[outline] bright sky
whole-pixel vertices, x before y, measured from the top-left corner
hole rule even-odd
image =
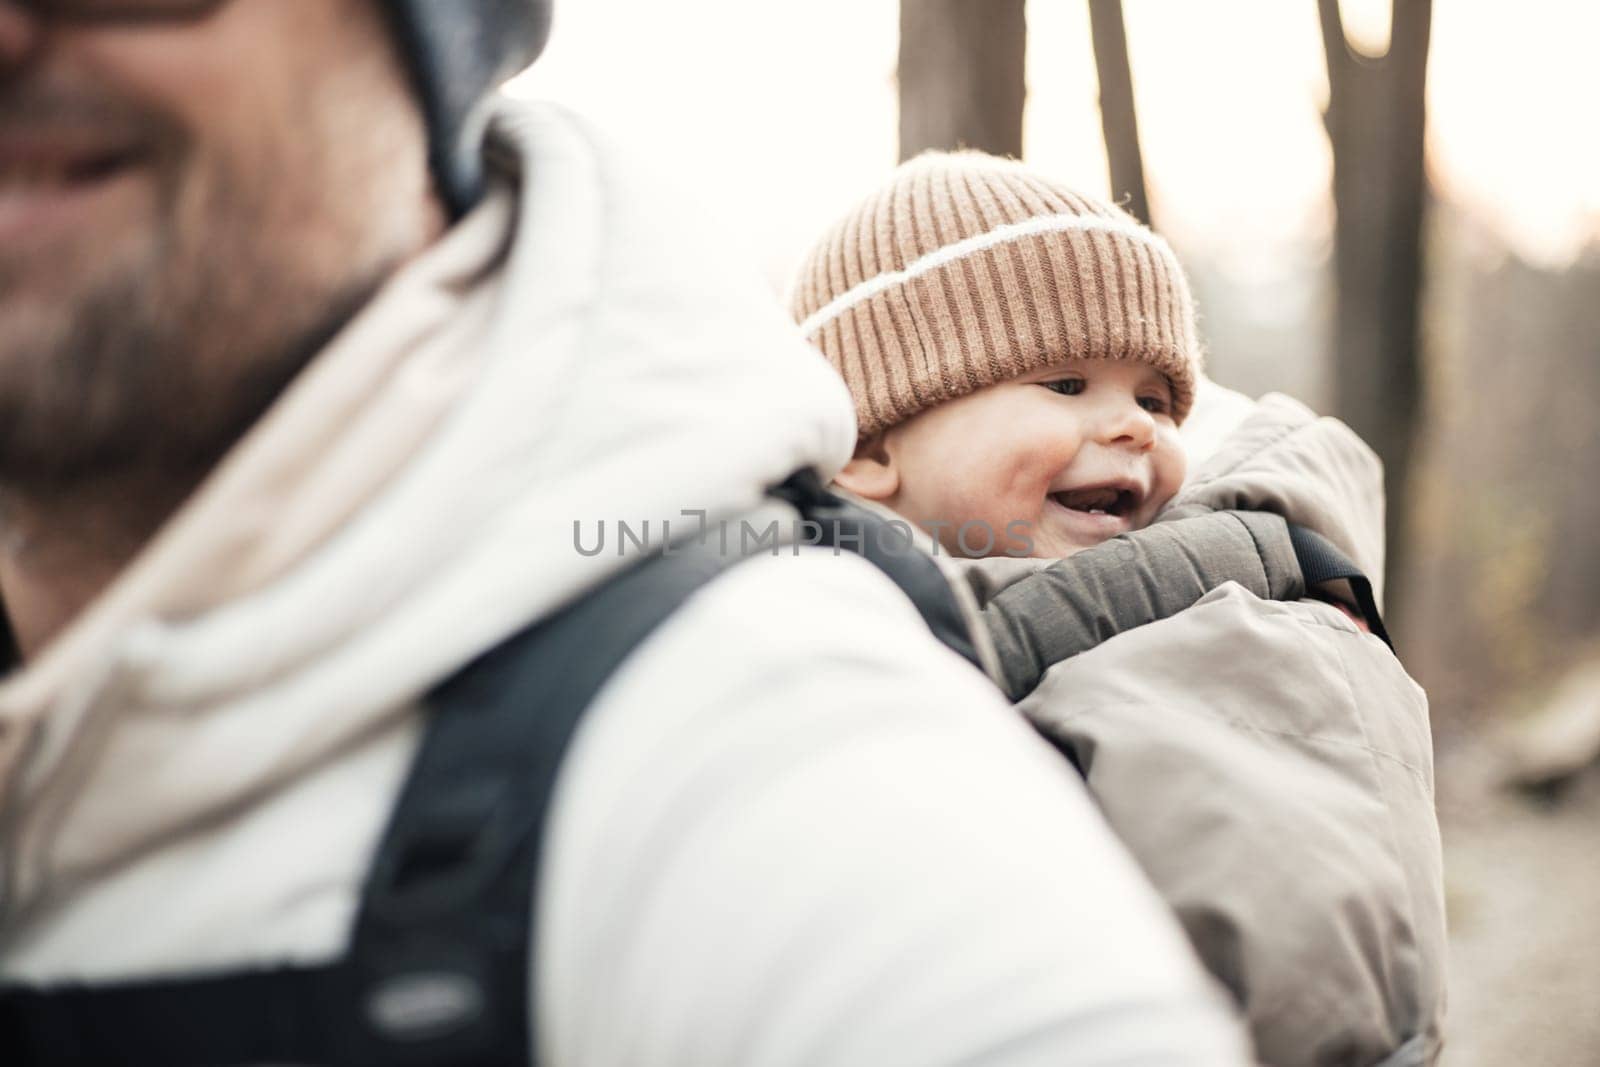
[[[896,159],[897,0],[812,0],[804,5],[743,0],[558,0],[550,51],[517,85],[518,92],[560,100],[593,117],[687,188],[751,250],[779,288],[816,234],[883,178]],[[1320,120],[1326,84],[1315,0],[1124,0],[1146,168],[1158,221],[1183,247],[1205,247],[1233,271],[1270,270],[1273,256],[1325,240],[1331,225],[1330,156]],[[1600,5],[1554,0],[1525,0],[1515,5],[1436,0],[1429,75],[1429,166],[1443,194],[1474,209],[1526,256],[1559,265],[1600,232],[1600,139],[1593,132],[1600,93],[1600,65],[1591,54],[1600,34]],[[1086,190],[1105,194],[1106,180],[1086,5],[1081,0],[1030,0],[1025,157]],[[1382,46],[1387,0],[1343,0],[1348,29],[1371,51]]]

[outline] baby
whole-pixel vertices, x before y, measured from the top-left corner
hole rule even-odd
[[[892,184],[832,232],[811,254],[795,288],[792,307],[804,331],[843,375],[856,403],[860,437],[856,455],[837,477],[837,484],[928,529],[952,555],[1062,557],[1149,523],[1184,483],[1185,459],[1177,430],[1193,404],[1200,361],[1193,306],[1183,271],[1165,242],[1112,206],[1077,195],[1015,164],[976,153],[926,155],[901,168]]]
[[[797,276],[791,312],[845,380],[858,412],[859,444],[835,484],[922,527],[932,552],[967,558],[951,580],[997,595],[1004,585],[980,574],[1004,556],[1063,558],[1149,524],[1177,496],[1172,515],[1218,512],[1252,524],[1282,516],[1336,541],[1372,574],[1381,573],[1381,470],[1375,456],[1345,426],[1281,397],[1263,399],[1185,488],[1185,450],[1178,433],[1195,402],[1201,366],[1193,303],[1184,273],[1166,243],[1113,206],[1076,193],[1018,163],[962,152],[913,159],[819,242]],[[1077,766],[1107,819],[1182,922],[1203,961],[1245,1012],[1263,1064],[1428,1063],[1439,1053],[1445,959],[1441,870],[1424,699],[1384,643],[1324,603],[1264,599],[1229,581],[1183,609],[1054,665],[1017,705]],[[1057,625],[1047,611],[1032,626]]]

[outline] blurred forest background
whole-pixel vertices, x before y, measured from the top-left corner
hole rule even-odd
[[[746,241],[778,290],[811,240],[895,163],[923,148],[967,145],[1025,158],[1146,218],[1173,243],[1196,284],[1211,376],[1248,394],[1282,390],[1349,422],[1382,454],[1388,471],[1391,563],[1387,617],[1406,664],[1431,695],[1454,953],[1448,1065],[1600,1064],[1600,434],[1600,140],[1593,132],[1600,91],[1600,6],[1541,0],[1512,5],[1419,0],[825,0],[799,5],[589,0],[560,7],[551,50],[517,90],[561,100],[596,116],[691,188],[727,238]]]

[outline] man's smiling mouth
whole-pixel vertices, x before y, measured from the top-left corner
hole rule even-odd
[[[75,156],[22,156],[14,160],[7,159],[0,153],[0,189],[34,189],[91,182],[103,179],[131,164],[135,158],[132,152],[108,150],[100,153]]]
[[[0,130],[0,235],[10,241],[45,238],[105,221],[101,208],[103,194],[122,187],[122,180],[139,174],[149,157],[125,143],[88,143],[86,139],[15,136]]]

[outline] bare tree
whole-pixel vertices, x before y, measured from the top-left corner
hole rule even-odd
[[[1141,153],[1127,42],[1121,0],[1089,0],[1093,47],[1099,83],[1102,126],[1107,152],[1112,197],[1147,226],[1151,221]]]
[[[907,159],[926,149],[968,147],[1019,158],[1022,151],[1022,117],[1025,94],[1025,30],[1024,0],[902,0],[900,11],[899,84],[900,101],[900,159]]]
[[[1423,149],[1426,68],[1431,20],[1431,0],[1393,0],[1389,50],[1382,58],[1358,57],[1347,42],[1337,0],[1318,0],[1330,90],[1325,119],[1334,159],[1336,317],[1332,354],[1335,410],[1379,453],[1385,463],[1391,574],[1399,573],[1406,551],[1404,522],[1422,387],[1418,331],[1425,179]]]

